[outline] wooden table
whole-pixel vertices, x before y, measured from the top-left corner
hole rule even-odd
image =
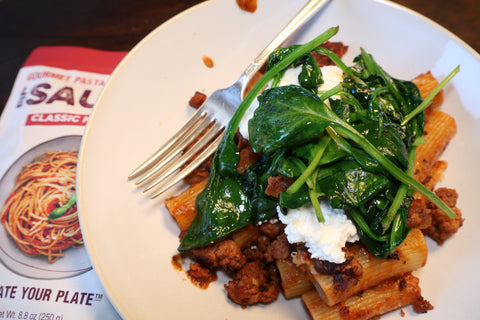
[[[106,50],[129,50],[152,30],[176,14],[202,1],[198,0],[95,0],[81,0],[77,1],[55,0],[42,1],[38,0],[0,0],[0,112],[4,108],[18,71],[30,52],[38,46],[55,45],[74,45]],[[480,5],[480,0],[395,0],[393,1],[410,8],[428,17],[448,29],[461,38],[480,53]],[[259,6],[262,0],[258,0]]]

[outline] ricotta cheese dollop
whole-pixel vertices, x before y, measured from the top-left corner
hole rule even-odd
[[[279,218],[282,223],[286,225],[285,232],[290,243],[304,243],[313,258],[317,258],[321,260],[326,260],[335,263],[341,263],[346,260],[345,255],[342,249],[347,242],[354,242],[359,240],[355,225],[346,215],[342,209],[333,209],[330,205],[328,201],[321,201],[320,204],[325,221],[321,224],[317,218],[313,206],[309,204],[296,209],[290,209],[287,214],[279,213]]]

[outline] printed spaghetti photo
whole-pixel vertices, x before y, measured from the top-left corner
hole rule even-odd
[[[1,222],[7,232],[15,243],[16,247],[29,256],[45,256],[51,264],[66,254],[65,250],[71,247],[78,248],[84,245],[78,219],[75,188],[78,150],[67,151],[45,152],[37,156],[33,162],[23,167],[22,171],[16,177],[13,190],[4,205],[0,213]]]

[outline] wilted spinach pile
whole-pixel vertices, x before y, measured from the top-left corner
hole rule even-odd
[[[354,222],[362,241],[375,256],[384,257],[403,241],[408,233],[407,223],[408,209],[415,189],[435,204],[449,216],[454,217],[454,212],[429,190],[411,177],[416,146],[423,136],[424,109],[431,101],[431,96],[423,101],[416,86],[411,82],[391,78],[364,49],[355,59],[353,67],[347,67],[333,52],[319,46],[337,33],[338,28],[331,28],[307,44],[278,49],[270,57],[266,73],[246,97],[233,117],[212,162],[209,180],[205,189],[197,198],[197,215],[178,248],[182,251],[205,245],[251,223],[257,223],[311,202],[316,211],[319,221],[323,220],[318,198],[328,198],[333,208],[343,208]],[[233,140],[242,116],[263,88],[271,80],[273,85],[258,96],[259,106],[249,124],[250,145],[255,152],[262,153],[262,157],[241,176],[237,171],[239,152]],[[318,87],[323,81],[321,71],[311,54],[314,50],[331,58],[344,71],[344,82],[325,92],[318,92]],[[268,178],[279,174],[296,180],[278,199],[265,195]],[[299,75],[299,85],[277,86],[286,69],[299,66],[303,69]]]

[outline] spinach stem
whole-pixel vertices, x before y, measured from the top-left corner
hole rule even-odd
[[[326,128],[326,130],[327,132],[337,145],[342,149],[348,153],[348,154],[353,155],[353,152],[350,145],[349,146],[348,142],[341,138],[337,132],[330,126]]]
[[[333,61],[337,66],[341,68],[344,73],[349,76],[353,76],[353,74],[352,69],[347,66],[335,53],[328,49],[326,48],[320,47],[316,49],[316,51],[324,55],[325,55]]]
[[[398,189],[394,199],[388,211],[386,216],[382,220],[381,224],[384,231],[388,230],[392,223],[407,193],[409,188],[406,184],[402,184]],[[409,161],[409,167],[406,173],[411,177],[413,173],[413,168],[416,151],[416,146],[412,146],[411,150],[410,150],[408,159]]]
[[[314,208],[318,222],[322,223],[325,222],[325,221],[321,207],[318,199],[319,195],[314,189],[309,189],[309,195],[312,205]]]
[[[418,114],[423,111],[430,105],[434,98],[443,88],[460,70],[460,66],[459,65],[451,71],[429,94],[423,101],[420,105],[407,115],[402,122],[401,125],[405,125]]]
[[[298,191],[300,188],[311,175],[316,168],[322,157],[331,139],[329,137],[325,137],[320,140],[319,145],[319,149],[315,155],[313,159],[299,177],[295,181],[287,190],[288,194],[292,194]]]
[[[349,214],[361,229],[372,239],[381,242],[385,242],[389,239],[386,235],[380,236],[374,233],[370,228],[363,218],[362,215],[355,210],[349,210]]]
[[[365,63],[368,70],[374,74],[378,74],[385,82],[386,86],[389,90],[395,97],[397,101],[404,105],[405,105],[404,99],[398,89],[393,80],[375,61],[370,54],[369,54],[361,47],[361,53],[364,58]]]
[[[400,214],[396,214],[394,218],[392,228],[392,232],[391,230],[389,241],[388,248],[387,252],[392,253],[395,248],[398,244],[397,242],[402,238],[401,234],[403,233],[402,222],[402,218]]]
[[[324,101],[329,98],[341,92],[342,88],[343,88],[342,84],[338,84],[330,89],[321,93],[319,96],[320,100]]]
[[[362,108],[363,109],[360,102],[351,94],[344,91],[341,91],[338,93],[342,101],[354,107],[355,111],[357,112],[361,112]]]

